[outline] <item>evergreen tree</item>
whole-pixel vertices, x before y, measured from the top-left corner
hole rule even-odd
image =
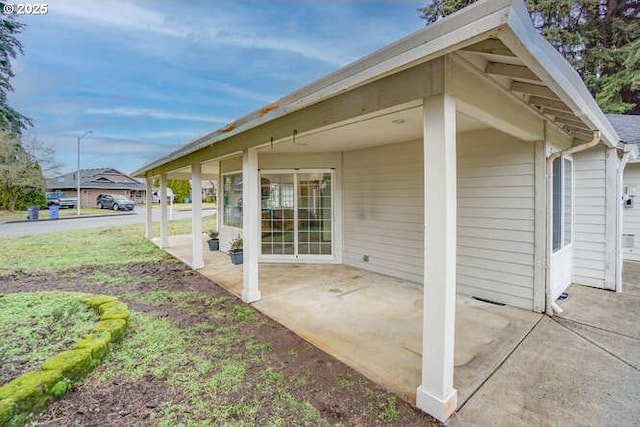
[[[6,131],[16,135],[21,135],[22,131],[33,125],[32,120],[24,116],[8,105],[7,96],[9,91],[14,91],[9,79],[15,76],[12,67],[11,60],[16,58],[17,54],[23,54],[22,45],[16,36],[24,31],[25,25],[17,21],[15,15],[0,14],[0,131]],[[0,8],[4,7],[6,2],[0,0]]]
[[[603,111],[607,112],[640,114],[640,0],[526,0],[534,25],[538,30],[571,64],[581,76]],[[475,2],[477,0],[432,0],[424,7],[419,9],[420,17],[426,21],[428,25],[458,10]]]

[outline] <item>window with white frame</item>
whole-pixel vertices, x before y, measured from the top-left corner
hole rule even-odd
[[[572,215],[573,191],[572,160],[560,157],[553,160],[553,185],[552,194],[553,204],[552,208],[553,222],[553,251],[555,252],[572,243],[572,225],[573,219]]]
[[[226,226],[242,228],[242,218],[243,214],[242,209],[242,173],[232,173],[223,175],[223,224]]]

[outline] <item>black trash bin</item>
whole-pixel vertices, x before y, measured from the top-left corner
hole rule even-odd
[[[29,206],[27,209],[27,219],[30,220],[38,220],[39,218],[39,206]]]

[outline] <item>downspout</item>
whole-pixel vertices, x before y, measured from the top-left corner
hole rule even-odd
[[[592,140],[586,143],[574,146],[570,148],[552,153],[547,156],[547,242],[545,258],[545,263],[547,272],[545,283],[545,300],[546,314],[550,316],[562,313],[563,310],[552,297],[551,292],[551,277],[550,273],[551,267],[551,258],[553,250],[553,178],[553,161],[558,158],[567,155],[581,152],[596,146],[601,141],[601,132],[595,129]],[[546,120],[545,122],[545,142],[546,140]]]
[[[618,166],[617,173],[617,184],[616,189],[617,201],[616,242],[616,255],[615,278],[615,288],[616,292],[622,292],[622,278],[623,260],[622,243],[623,221],[623,184],[624,186],[623,179],[624,170],[632,154],[631,150],[625,145],[622,157]]]

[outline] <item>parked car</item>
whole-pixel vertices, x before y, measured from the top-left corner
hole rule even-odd
[[[106,209],[121,210],[133,210],[135,206],[135,202],[121,195],[104,194],[100,194],[97,198],[97,207],[101,209],[106,208]]]
[[[60,191],[56,191],[54,192],[46,192],[47,206],[58,206],[61,208],[75,208],[77,205],[77,197],[64,197],[64,193]]]

